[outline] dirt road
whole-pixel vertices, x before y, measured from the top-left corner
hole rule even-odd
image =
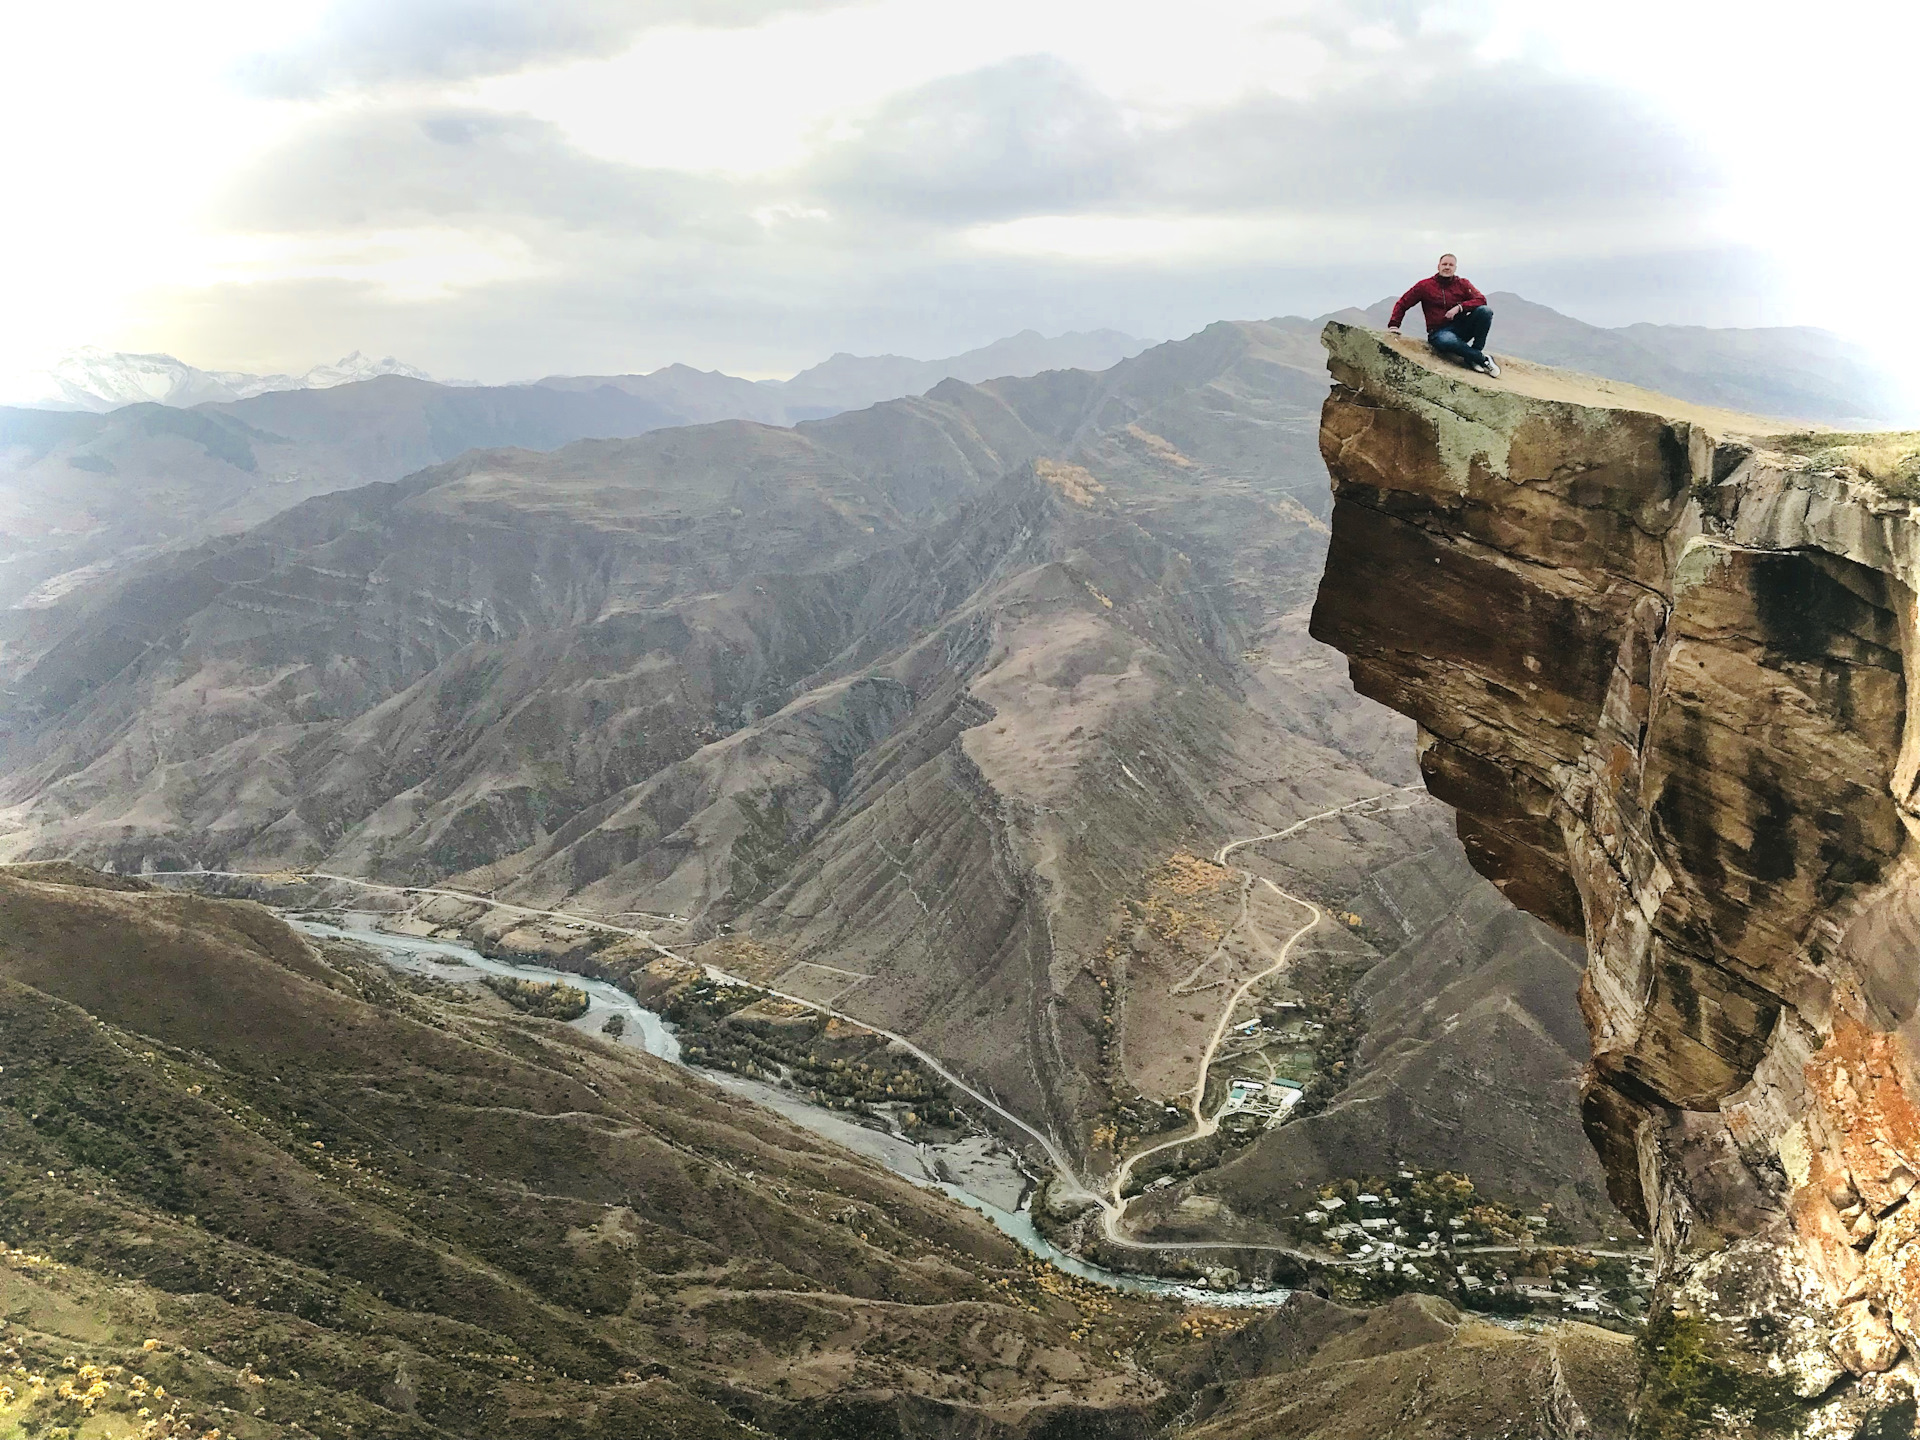
[[[1091,1201],[1102,1208],[1102,1230],[1109,1241],[1121,1247],[1152,1250],[1249,1249],[1290,1254],[1331,1264],[1330,1258],[1282,1245],[1251,1245],[1236,1241],[1144,1242],[1129,1238],[1121,1230],[1129,1200],[1122,1192],[1134,1168],[1147,1157],[1212,1135],[1218,1130],[1219,1116],[1203,1113],[1208,1074],[1234,1013],[1255,986],[1283,971],[1298,943],[1324,920],[1324,912],[1310,901],[1283,890],[1264,877],[1246,877],[1307,912],[1304,922],[1279,945],[1261,932],[1244,905],[1239,921],[1271,963],[1239,985],[1222,1003],[1210,1041],[1201,1055],[1189,1104],[1191,1130],[1129,1156],[1103,1188],[1090,1183],[1079,1174],[1061,1143],[991,1098],[909,1039],[827,1004],[785,992],[708,965],[699,966],[711,979],[755,990],[861,1027],[900,1045],[945,1082],[1032,1140],[1043,1151],[1056,1176],[1057,1194]],[[310,870],[298,872],[301,877],[332,882],[402,899],[445,898],[530,918],[584,926],[638,940],[659,954],[687,964],[696,964],[656,940],[651,932],[572,912],[519,906],[474,893],[433,886],[396,886],[345,875]],[[1215,853],[1215,862],[1224,866],[1235,851],[1254,844],[1285,838],[1319,821],[1363,810],[1420,786],[1398,788],[1311,815],[1285,828],[1228,842]],[[270,877],[255,872],[192,869],[154,873],[155,877],[215,877],[257,881]]]

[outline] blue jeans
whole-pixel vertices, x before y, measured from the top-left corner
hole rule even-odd
[[[1429,335],[1430,347],[1439,354],[1476,368],[1483,362],[1485,345],[1494,313],[1489,306],[1482,305],[1463,311]]]

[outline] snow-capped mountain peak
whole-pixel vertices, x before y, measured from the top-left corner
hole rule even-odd
[[[375,361],[357,350],[332,364],[317,365],[298,375],[203,370],[165,354],[138,354],[85,347],[68,353],[52,366],[14,379],[0,396],[0,403],[31,407],[103,412],[131,404],[151,402],[180,408],[213,401],[230,401],[275,391],[327,388],[392,374],[430,381],[428,373],[389,356]]]
[[[296,387],[275,387],[280,388],[326,388],[387,375],[397,375],[422,380],[433,379],[425,371],[388,356],[376,361],[357,350],[331,365],[316,365],[300,377]]]

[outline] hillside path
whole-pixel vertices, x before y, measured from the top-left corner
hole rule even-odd
[[[1307,909],[1309,918],[1276,949],[1253,921],[1243,905],[1240,918],[1255,943],[1265,950],[1272,963],[1237,986],[1221,1009],[1212,1035],[1199,1060],[1194,1088],[1189,1104],[1193,1127],[1178,1136],[1133,1153],[1125,1159],[1115,1173],[1103,1204],[1102,1231],[1108,1241],[1131,1248],[1174,1248],[1135,1241],[1119,1232],[1130,1200],[1123,1191],[1137,1163],[1151,1156],[1216,1134],[1226,1101],[1211,1116],[1202,1113],[1210,1069],[1235,1011],[1254,986],[1284,970],[1297,943],[1322,923],[1326,913],[1312,902],[1281,889],[1263,876],[1258,880],[1282,898]],[[1276,1249],[1284,1247],[1239,1247],[1230,1242],[1208,1242],[1222,1247]]]

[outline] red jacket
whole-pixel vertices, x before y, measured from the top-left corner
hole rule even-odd
[[[1486,298],[1471,282],[1460,276],[1444,277],[1436,274],[1418,282],[1402,295],[1394,306],[1388,328],[1399,328],[1406,312],[1418,301],[1422,309],[1427,330],[1430,334],[1447,324],[1446,312],[1456,305],[1471,309],[1488,303]]]

